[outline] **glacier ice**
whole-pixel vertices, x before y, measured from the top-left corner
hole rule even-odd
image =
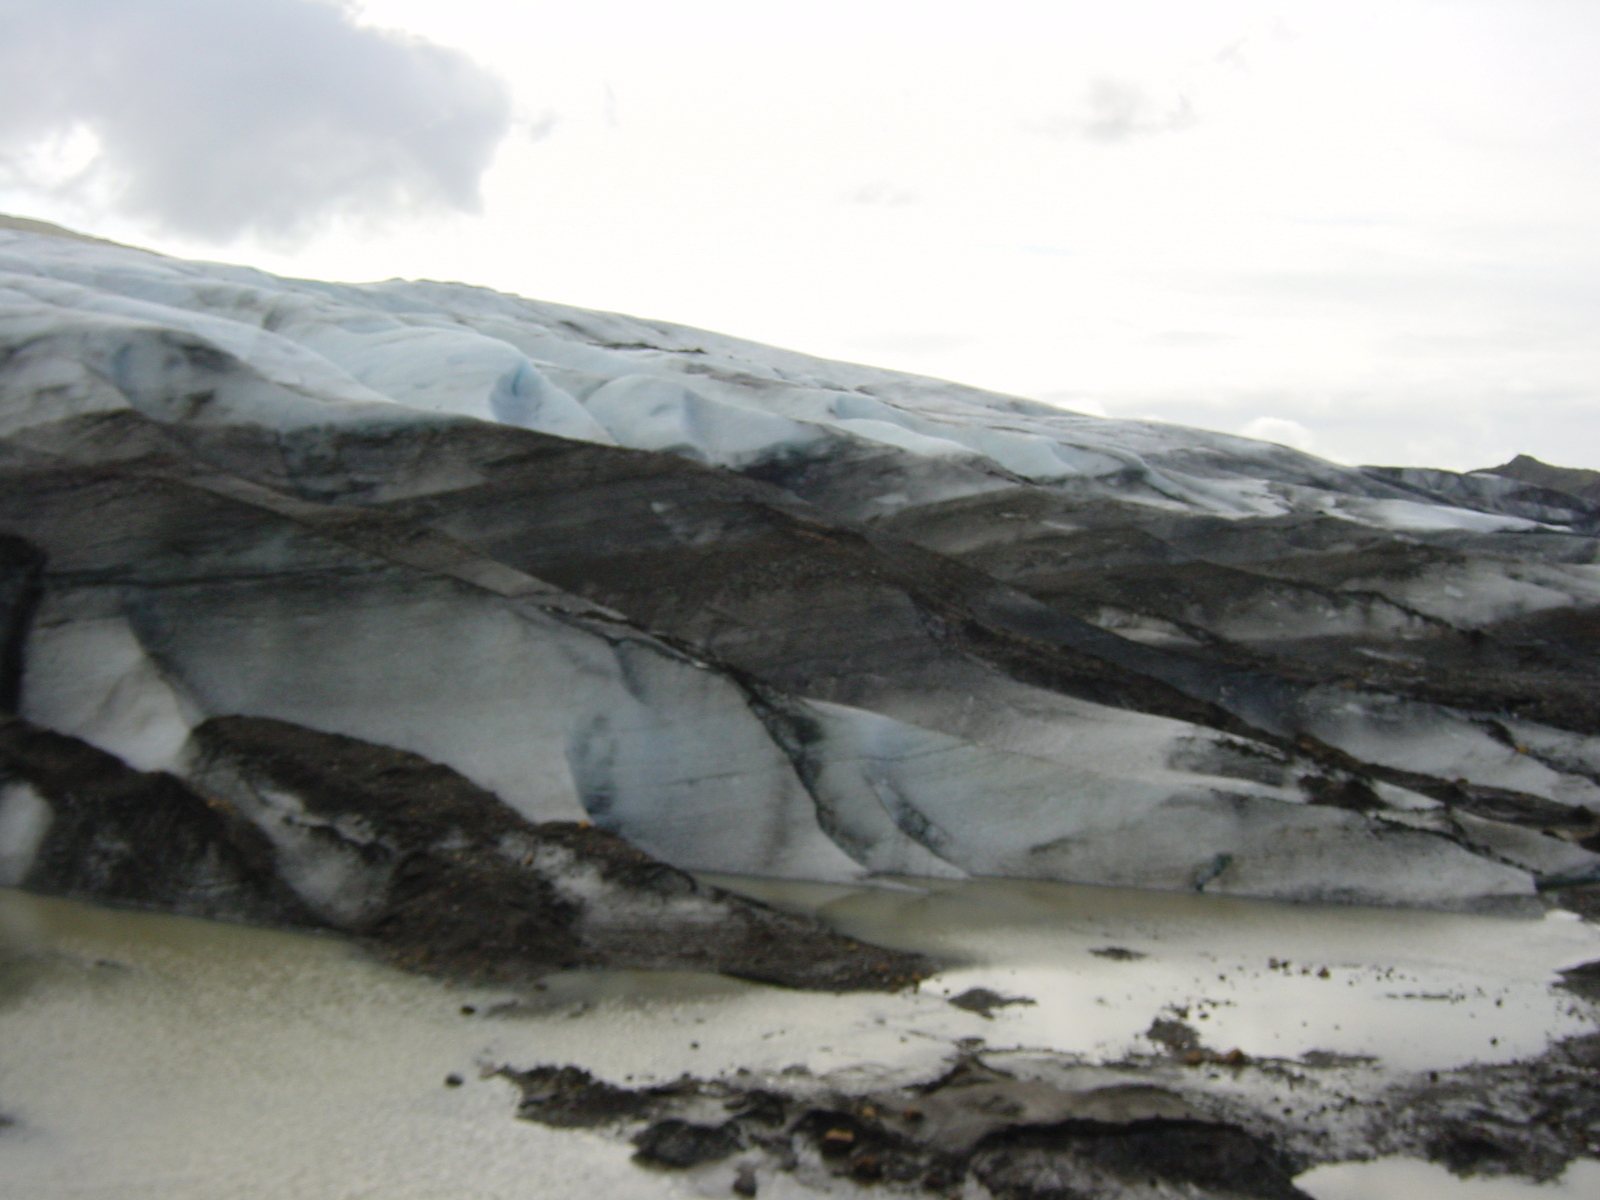
[[[1282,446],[1171,426],[1091,417],[953,384],[818,359],[696,330],[443,283],[324,284],[0,228],[0,532],[44,555],[44,567],[0,564],[24,599],[3,608],[18,649],[21,715],[114,754],[136,770],[193,773],[192,732],[212,718],[261,717],[407,751],[452,768],[529,821],[588,821],[679,867],[837,881],[877,873],[1020,876],[1299,899],[1489,908],[1530,904],[1535,887],[1590,878],[1600,832],[1600,709],[1595,700],[1600,515],[1589,500],[1488,474],[1343,467]],[[319,850],[313,822],[269,820],[298,894],[348,923],[373,890],[347,851]],[[43,818],[8,790],[0,830],[19,848]],[[250,811],[294,815],[293,801],[262,791]]]
[[[0,886],[17,887],[25,882],[48,832],[54,814],[49,802],[26,782],[12,782],[0,787]]]

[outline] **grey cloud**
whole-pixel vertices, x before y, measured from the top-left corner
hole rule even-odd
[[[552,110],[545,110],[536,115],[520,117],[515,122],[516,128],[531,142],[536,142],[551,136],[560,120],[560,115]]]
[[[847,199],[855,204],[899,206],[915,203],[918,198],[915,193],[907,189],[898,187],[885,181],[876,181],[862,185],[850,194]]]
[[[1054,116],[1032,126],[1035,132],[1058,138],[1080,137],[1104,144],[1120,143],[1139,136],[1175,132],[1192,126],[1197,118],[1188,96],[1179,95],[1169,105],[1160,103],[1138,84],[1103,76],[1093,81],[1086,94],[1083,114],[1074,116]]]
[[[474,210],[479,180],[512,120],[506,87],[461,53],[396,33],[357,27],[347,5],[329,0],[6,0],[0,11],[0,177],[15,187],[66,190],[107,197],[115,209],[173,232],[221,242],[245,233],[294,238],[337,213],[378,216],[442,209]],[[99,143],[95,160],[71,181],[40,180],[29,169],[29,151],[77,130],[87,130]]]
[[[1123,141],[1138,135],[1174,131],[1194,124],[1194,112],[1187,98],[1180,96],[1172,107],[1162,110],[1144,90],[1133,84],[1103,77],[1091,85],[1087,100],[1090,116],[1082,128],[1083,135],[1092,140],[1111,143]]]

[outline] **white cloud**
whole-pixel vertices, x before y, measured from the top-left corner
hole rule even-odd
[[[850,202],[869,205],[901,206],[914,203],[919,199],[914,191],[880,180],[864,184],[850,193],[846,198]]]
[[[357,26],[345,4],[314,0],[7,0],[0,36],[0,182],[44,194],[76,194],[175,234],[219,242],[250,232],[280,239],[301,235],[332,214],[379,215],[441,209],[474,210],[479,179],[511,121],[506,87],[462,54],[411,36]],[[72,162],[60,150],[86,145],[95,151]]]
[[[1253,419],[1239,428],[1238,433],[1243,437],[1273,442],[1308,452],[1313,449],[1314,436],[1306,426],[1297,421],[1285,418],[1265,416]]]
[[[909,356],[936,355],[959,347],[971,340],[963,335],[938,332],[914,331],[894,331],[890,330],[858,337],[853,344],[868,352],[901,354]]]

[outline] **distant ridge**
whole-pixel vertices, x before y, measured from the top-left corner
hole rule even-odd
[[[1519,455],[1501,466],[1485,469],[1482,473],[1493,474],[1546,488],[1554,489],[1591,502],[1600,503],[1600,471],[1553,466],[1528,455]]]

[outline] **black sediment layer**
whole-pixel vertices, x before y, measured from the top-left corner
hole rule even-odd
[[[867,945],[835,933],[818,923],[703,884],[597,828],[568,822],[531,823],[456,772],[414,754],[263,718],[213,718],[195,729],[197,784],[163,772],[143,773],[78,739],[49,732],[13,716],[0,725],[0,779],[27,783],[49,802],[56,815],[24,886],[39,892],[168,911],[355,935],[395,964],[459,980],[510,981],[577,966],[700,969],[786,986],[831,990],[899,989],[928,974],[932,965],[920,956]],[[370,893],[338,911],[294,890],[290,832],[327,854],[359,862]],[[243,801],[262,785],[295,798],[292,810],[267,812]]]

